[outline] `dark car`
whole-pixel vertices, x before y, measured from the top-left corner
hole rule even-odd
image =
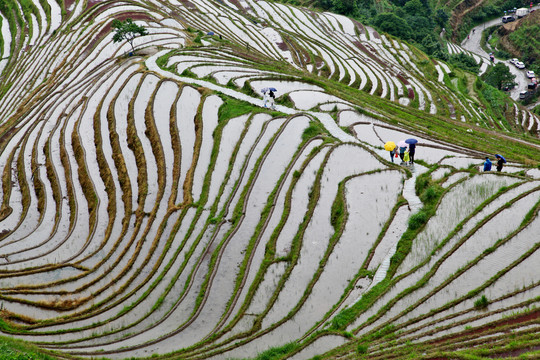
[[[508,91],[514,88],[515,88],[516,84],[517,83],[505,83],[504,85],[503,83],[502,90],[504,91]]]

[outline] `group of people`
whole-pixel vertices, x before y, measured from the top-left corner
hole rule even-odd
[[[496,156],[497,160],[496,170],[499,172],[501,172],[503,167],[503,165],[505,162],[504,158],[500,157],[501,156]],[[484,163],[483,171],[491,171],[492,165],[492,163],[488,156],[486,156]]]
[[[391,161],[394,162],[394,157],[399,157],[401,160],[402,164],[408,165],[410,164],[414,164],[414,160],[416,144],[408,144],[408,146],[397,146],[392,150],[390,152]]]
[[[271,109],[274,110],[275,110],[275,94],[273,90],[269,90],[267,91],[263,91],[263,104],[265,108],[267,108],[269,103]]]

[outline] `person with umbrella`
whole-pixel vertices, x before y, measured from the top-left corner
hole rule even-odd
[[[414,162],[415,148],[418,141],[418,140],[411,138],[404,141],[409,145],[409,153],[410,163],[413,164]]]
[[[506,161],[505,158],[501,155],[500,154],[496,154],[495,156],[498,160],[497,161],[497,166],[496,168],[498,172],[502,172],[501,171],[503,167],[503,164],[507,162]]]
[[[263,105],[266,109],[268,101],[268,96],[267,94],[269,90],[266,86],[265,88],[261,89],[261,91],[263,94]]]
[[[394,162],[394,157],[397,153],[397,148],[396,144],[392,141],[388,141],[384,146],[385,150],[390,152],[390,157],[392,162]]]
[[[274,92],[278,91],[274,88],[272,87],[270,88],[269,88],[270,106],[272,110],[275,110],[275,96]]]
[[[486,156],[483,169],[484,172],[489,171],[491,171],[492,166],[492,162],[490,161],[489,157]]]
[[[404,141],[400,141],[398,144],[399,148],[399,155],[402,162],[404,161],[404,158],[405,152],[407,149],[408,144]]]

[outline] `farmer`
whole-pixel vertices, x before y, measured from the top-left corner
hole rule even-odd
[[[484,172],[489,171],[491,171],[492,166],[492,162],[490,161],[489,157],[486,156],[483,169]]]
[[[498,157],[497,163],[497,167],[496,168],[498,172],[502,172],[501,171],[503,167],[504,161],[502,157]]]
[[[270,102],[270,106],[272,110],[275,110],[275,105],[274,103],[275,99],[275,95],[273,91],[271,89],[269,92]]]

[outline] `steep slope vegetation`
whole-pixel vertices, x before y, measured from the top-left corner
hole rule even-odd
[[[299,358],[351,358],[460,357],[476,351],[491,355],[537,351],[539,279],[537,275],[540,192],[538,117],[516,106],[510,121],[493,118],[478,99],[470,97],[448,64],[432,62],[417,49],[342,16],[263,1],[53,1],[13,2],[2,10],[2,90],[0,100],[0,200],[0,264],[1,332],[70,357],[215,359],[253,357],[264,351],[269,356]],[[111,20],[130,18],[147,28],[149,35],[136,39],[136,56],[127,56],[131,46],[112,42]],[[399,166],[382,147],[387,140],[419,139],[415,166]],[[503,173],[478,173],[485,154],[503,153],[509,161]],[[261,88],[277,87],[276,110],[263,107]]]

